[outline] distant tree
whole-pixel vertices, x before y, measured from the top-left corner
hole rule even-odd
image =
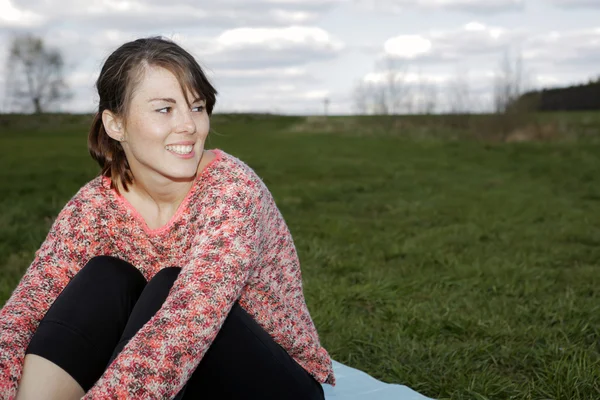
[[[393,59],[389,57],[384,60],[385,75],[383,93],[382,97],[386,99],[386,107],[389,114],[413,113],[414,103],[413,94],[408,84],[408,79],[409,65],[406,64],[398,66],[397,62]]]
[[[447,93],[447,101],[450,114],[467,114],[473,112],[469,74],[468,70],[463,69],[460,65],[456,70],[454,78],[448,82]]]
[[[368,84],[360,80],[354,87],[353,96],[355,112],[360,115],[361,114],[363,115],[368,114],[369,110],[370,102],[370,88]]]
[[[355,85],[353,94],[354,106],[356,113],[366,115],[366,114],[385,115],[390,114],[390,108],[388,92],[388,87],[381,82],[360,81],[359,83]]]
[[[520,101],[523,94],[526,92],[529,85],[528,73],[524,66],[522,57],[520,53],[512,55],[506,50],[500,63],[494,79],[493,96],[494,107],[496,118],[496,128],[501,134],[501,138],[506,140],[511,133],[519,128],[535,122],[535,98],[531,98],[530,101]]]
[[[495,112],[501,114],[510,112],[511,108],[526,90],[527,80],[526,72],[524,68],[522,56],[519,52],[513,56],[507,50],[504,55],[499,65],[499,68],[495,74],[493,99]]]
[[[28,34],[13,37],[7,60],[7,81],[6,95],[13,111],[32,111],[36,113],[42,113],[58,101],[69,97],[69,90],[63,79],[64,65],[63,57],[59,50],[46,48],[42,38]]]
[[[396,115],[412,111],[414,104],[412,93],[410,88],[407,83],[407,79],[408,65],[401,68],[397,68],[396,64],[392,58],[387,58],[383,60],[384,64],[384,69],[380,75],[381,79],[367,82],[362,81],[355,85],[353,94],[354,100],[354,106],[358,114]]]
[[[415,99],[417,109],[417,113],[422,114],[427,114],[427,115],[435,113],[437,107],[438,95],[438,88],[436,83],[432,80],[425,77],[421,69],[419,69],[417,77],[418,76]]]

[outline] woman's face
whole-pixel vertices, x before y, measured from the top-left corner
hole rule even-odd
[[[199,99],[196,93],[188,93],[188,97],[192,102],[189,106],[176,78],[170,71],[160,67],[149,66],[145,70],[143,78],[134,91],[129,107],[122,145],[132,172],[136,180],[140,178],[149,178],[155,181],[160,181],[166,178],[173,181],[188,181],[196,176],[200,160],[203,154],[205,141],[210,127],[209,117],[205,109],[205,101]]]

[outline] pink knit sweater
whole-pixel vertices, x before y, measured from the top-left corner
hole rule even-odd
[[[110,178],[98,177],[88,183],[71,199],[60,213],[32,263],[0,313],[0,399],[14,399],[22,370],[25,350],[39,323],[53,302],[70,280],[94,255],[112,255],[130,262],[149,280],[162,268],[179,265],[182,270],[162,308],[132,339],[86,395],[84,399],[129,398],[172,398],[181,390],[211,344],[236,300],[304,368],[320,382],[336,385],[329,353],[322,347],[304,299],[299,261],[290,232],[267,187],[251,168],[235,157],[217,149],[216,156],[199,175],[174,216],[163,228],[149,229],[142,218],[126,200],[110,188]]]

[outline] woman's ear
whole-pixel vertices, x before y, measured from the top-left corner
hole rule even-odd
[[[122,119],[117,116],[108,110],[104,110],[102,114],[102,121],[106,132],[111,138],[120,142],[123,142],[125,138],[124,136],[125,132],[124,127],[123,129]]]

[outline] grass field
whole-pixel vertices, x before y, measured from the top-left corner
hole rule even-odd
[[[360,369],[384,381],[404,384],[430,397],[445,399],[599,399],[600,391],[600,143],[592,141],[502,144],[463,140],[417,139],[402,135],[365,135],[348,124],[346,131],[329,133],[298,128],[304,119],[289,117],[216,116],[212,124],[216,131],[207,147],[218,147],[241,158],[257,171],[271,190],[293,234],[301,261],[307,302],[323,343],[335,360]],[[7,299],[48,231],[52,219],[77,189],[98,172],[86,151],[86,126],[80,117],[63,116],[57,121],[35,121],[32,117],[0,125],[0,305]]]

